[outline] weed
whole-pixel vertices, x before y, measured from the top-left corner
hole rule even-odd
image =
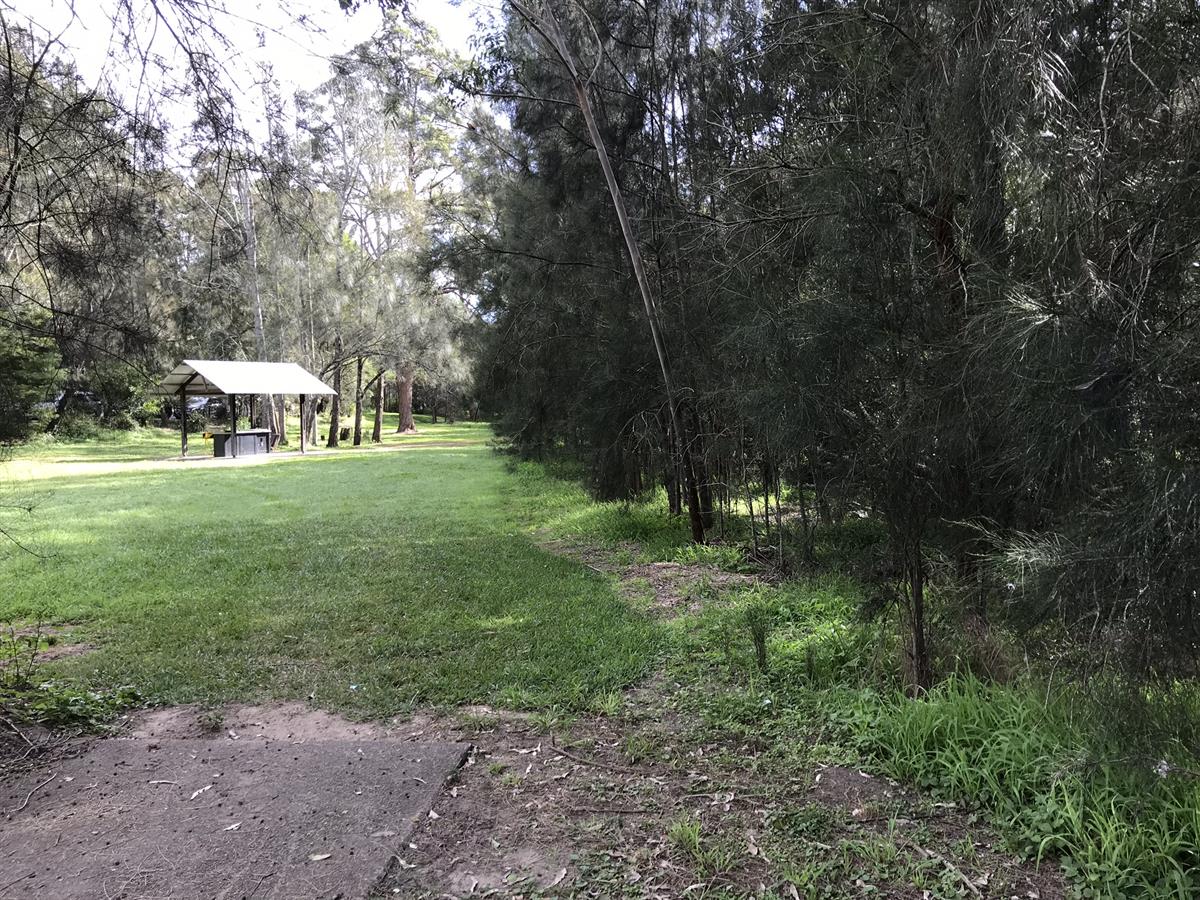
[[[635,733],[627,735],[622,741],[621,750],[630,763],[635,764],[655,758],[657,754],[657,744],[647,736]]]
[[[14,690],[28,687],[33,683],[38,654],[44,644],[50,645],[43,633],[44,623],[39,619],[34,626],[27,628],[20,628],[11,623],[0,627],[0,690]]]
[[[750,634],[755,654],[756,665],[761,673],[766,674],[769,668],[768,659],[767,641],[772,624],[772,610],[770,604],[762,599],[759,594],[746,601],[742,609],[742,613],[745,624]]]
[[[786,809],[776,814],[771,821],[772,828],[782,835],[791,838],[801,838],[814,841],[826,841],[832,833],[836,819],[834,813],[825,805],[811,803],[796,807]]]
[[[122,711],[138,704],[141,698],[133,688],[125,687],[103,690],[90,690],[72,682],[52,679],[28,687],[15,689],[0,689],[0,709],[17,721],[40,725],[48,728],[71,727],[89,730],[102,730]]]
[[[480,734],[493,731],[500,725],[500,719],[496,715],[480,713],[467,713],[460,718],[460,727],[465,731],[475,734]]]
[[[214,707],[209,707],[202,710],[198,718],[198,723],[199,727],[202,732],[211,734],[219,732],[223,730],[225,718],[224,713],[220,708]]]
[[[701,826],[699,821],[688,816],[683,816],[675,820],[668,825],[666,836],[668,842],[681,852],[693,858],[698,858],[701,850]]]
[[[599,715],[612,718],[618,716],[622,709],[624,702],[623,694],[618,691],[610,691],[598,695],[593,699],[591,707],[592,711]]]
[[[530,714],[528,721],[535,732],[545,734],[566,732],[575,723],[577,716],[567,712],[558,706],[553,706],[548,709],[535,711]]]
[[[1058,855],[1067,874],[1092,896],[1193,896],[1200,887],[1200,785],[1191,779],[1138,773],[1126,767],[1087,762],[1081,751],[1095,742],[1068,713],[1066,700],[1038,694],[1027,686],[987,686],[971,678],[954,678],[936,688],[926,699],[881,698],[856,720],[858,744],[891,774],[988,810],[1026,853],[1036,858]]]

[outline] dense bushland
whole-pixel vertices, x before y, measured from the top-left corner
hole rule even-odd
[[[899,611],[906,625],[903,667],[915,691],[934,686],[939,629],[1057,628],[1092,669],[1116,668],[1149,681],[1194,677],[1198,643],[1194,417],[1200,385],[1188,348],[1196,341],[1200,160],[1200,21],[1186,4],[1094,3],[737,3],[675,0],[639,5],[595,0],[579,4],[520,4],[486,46],[474,87],[503,103],[513,128],[478,131],[466,169],[475,228],[446,238],[443,257],[478,294],[492,324],[478,370],[503,433],[527,456],[567,455],[583,464],[596,497],[634,498],[662,488],[671,514],[697,509],[710,539],[732,515],[745,516],[756,554],[783,567],[812,565],[824,529],[859,513],[878,521],[888,537],[872,567],[874,609]],[[669,396],[597,153],[608,156],[637,233],[676,392]],[[581,93],[595,110],[602,147],[587,136]],[[582,82],[563,63],[573,54]]]
[[[708,728],[759,748],[751,765],[771,783],[809,772],[815,762],[860,765],[893,776],[946,802],[962,805],[995,825],[1016,853],[1062,868],[1081,897],[1192,897],[1200,887],[1200,760],[1195,751],[1200,712],[1200,691],[1189,681],[1151,688],[1111,678],[1083,685],[1063,671],[1021,658],[1019,644],[997,645],[995,635],[981,648],[978,637],[945,635],[938,651],[939,668],[951,674],[917,701],[907,695],[895,662],[899,634],[887,623],[863,620],[862,609],[871,585],[828,568],[821,573],[735,590],[704,589],[700,611],[671,622],[667,670],[678,686],[678,707]],[[521,515],[556,538],[635,550],[640,559],[705,562],[732,569],[745,567],[745,556],[730,545],[690,546],[686,525],[667,516],[666,496],[638,503],[588,503],[578,479],[548,476],[546,467],[525,463],[515,466]],[[832,535],[841,552],[825,555],[835,569],[872,551],[869,527]],[[579,471],[560,464],[549,469],[567,477]],[[876,527],[873,541],[887,539]]]

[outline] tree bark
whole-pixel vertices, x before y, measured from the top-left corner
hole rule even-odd
[[[364,391],[363,381],[364,359],[360,354],[356,360],[356,377],[354,413],[353,446],[360,446],[362,442],[362,434],[363,412],[362,406]]]
[[[334,371],[333,388],[335,392],[330,399],[330,420],[327,447],[334,448],[339,447],[340,409],[340,396],[342,388],[342,374],[343,362],[341,358],[342,348],[340,335],[335,341],[335,347],[336,361]]]
[[[258,362],[267,360],[263,306],[259,282],[259,271],[257,231],[253,210],[250,179],[246,172],[242,172],[237,180],[241,210],[246,237],[246,252],[248,267],[246,282],[246,291],[251,301],[253,313],[253,324]],[[264,402],[253,402],[252,423],[255,427],[267,427],[274,433],[281,433],[282,419],[276,420],[274,396],[267,394]]]
[[[396,381],[398,396],[398,410],[399,414],[397,432],[403,434],[416,434],[412,409],[412,399],[414,372],[411,364],[406,363],[397,370]]]
[[[278,424],[277,433],[280,436],[278,442],[280,446],[285,446],[289,443],[287,435],[287,430],[286,425],[287,421],[286,414],[285,399],[283,395],[277,395],[274,397],[275,403],[275,408],[274,413]]]
[[[375,385],[374,398],[374,417],[371,441],[377,444],[382,442],[383,400],[384,372],[381,372],[377,377]]]

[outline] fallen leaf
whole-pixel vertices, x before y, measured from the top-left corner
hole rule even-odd
[[[193,792],[188,800],[193,800],[205,792],[209,791],[214,785],[213,784],[209,784],[204,787]]]
[[[310,861],[322,861],[331,858],[332,854],[328,853],[323,854],[310,854],[308,857]]]
[[[228,826],[223,829],[223,831],[237,831],[243,823],[239,821]]]
[[[428,814],[429,818],[432,820],[436,820],[441,817],[435,811],[431,809]]]
[[[567,868],[562,868],[555,878],[546,886],[549,888],[553,888],[562,882],[565,878],[567,874]]]

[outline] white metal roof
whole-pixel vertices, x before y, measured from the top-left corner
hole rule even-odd
[[[182,387],[187,395],[208,396],[226,394],[284,394],[333,395],[335,391],[297,364],[247,361],[184,360],[156,388],[155,393],[178,395]]]

